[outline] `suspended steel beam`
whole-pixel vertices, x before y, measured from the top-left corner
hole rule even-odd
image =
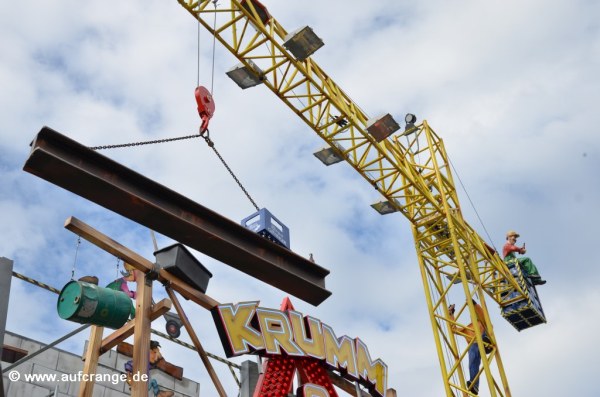
[[[216,259],[232,267],[314,305],[318,305],[332,294],[325,287],[325,277],[329,274],[328,270],[300,256],[261,237],[253,232],[176,192],[47,127],[43,127],[33,141],[31,152],[24,166],[24,170],[102,206]]]

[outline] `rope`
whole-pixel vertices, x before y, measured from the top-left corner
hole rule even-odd
[[[188,348],[192,350],[197,351],[196,347],[190,344],[180,340],[176,338],[170,337],[169,335],[157,330],[151,329],[151,332],[156,335],[160,336],[169,340],[184,347]],[[208,352],[206,352],[208,357],[212,358],[225,364],[227,364],[238,369],[241,369],[241,366]]]
[[[120,264],[120,260],[121,259],[117,258],[116,269],[116,278],[117,280],[120,276],[119,270],[120,270],[119,268]]]
[[[60,294],[61,291],[53,287],[21,274],[14,271],[12,271],[12,275],[15,277],[56,294]],[[239,387],[240,383],[232,369],[234,368],[241,369],[241,366],[237,364],[222,358],[211,353],[207,352],[207,356],[213,359],[228,365]],[[188,348],[195,351],[198,350],[192,345],[175,338],[173,338],[166,334],[151,328],[151,332],[155,334],[171,341],[175,343]]]
[[[467,191],[457,171],[453,164],[450,160],[450,158],[448,158],[449,163],[451,166],[453,170],[471,205],[479,221],[483,228],[486,235],[492,246],[496,252],[499,252],[495,245],[494,246],[493,240],[490,235],[485,226],[485,225]]]
[[[216,12],[218,0],[213,0],[213,2],[215,9],[214,15],[213,30],[213,38],[212,59],[212,64],[211,85],[211,96],[213,96],[214,79],[215,67],[215,59],[216,37],[216,18],[217,12]]]
[[[30,283],[34,285],[47,290],[56,294],[60,294],[61,291],[53,287],[41,282],[23,275],[12,270],[12,275],[15,277]],[[237,364],[227,360],[206,351],[207,356],[228,366],[238,386],[242,385],[233,370],[233,368],[240,370],[241,366]],[[192,345],[175,338],[173,338],[166,334],[151,328],[151,332],[155,334],[171,341],[175,343],[195,351],[198,350]],[[77,332],[78,332],[82,329],[78,329]]]
[[[139,146],[153,144],[169,142],[188,139],[197,138],[201,135],[193,134],[195,135],[189,135],[180,137],[160,139],[156,140],[146,141],[142,141],[124,144],[108,145],[101,146],[89,147],[89,149],[94,150],[98,150],[118,148]]]
[[[47,290],[56,294],[60,294],[61,291],[53,287],[33,279],[13,271],[12,274],[13,276],[30,283],[39,287]]]
[[[196,86],[199,86],[200,72],[200,56],[201,52],[200,41],[200,30],[201,32],[200,26],[200,22],[198,19],[197,28],[197,81]]]
[[[81,243],[81,238],[79,235],[77,241],[76,246],[76,250],[75,254],[74,261],[71,274],[71,280],[75,279],[74,278],[74,275],[77,262],[78,251]]]
[[[241,367],[240,365],[227,360],[206,351],[207,356],[215,360],[225,364],[228,366],[238,386],[242,385],[241,384],[233,370],[234,367],[240,371]],[[158,331],[154,329],[151,329],[151,332],[156,335],[160,336],[182,346],[194,351],[197,351],[196,347],[188,343],[182,341],[176,338],[174,338],[162,332]]]
[[[204,135],[202,135],[205,140],[207,144],[214,152],[228,171],[233,178],[258,212],[259,208],[253,199],[239,180],[228,165],[215,147],[213,142],[210,138],[208,129],[206,130]]]

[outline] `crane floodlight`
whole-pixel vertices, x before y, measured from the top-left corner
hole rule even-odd
[[[244,64],[240,63],[231,68],[226,74],[242,89],[253,87],[262,83],[264,79],[264,75],[262,71],[255,63],[250,60],[246,60],[250,66],[250,68]]]
[[[414,114],[408,113],[407,113],[405,117],[405,121],[406,123],[404,135],[408,135],[415,131],[416,128],[415,125],[417,118]]]
[[[296,30],[296,31],[289,33],[284,39],[284,47],[293,54],[296,59],[300,61],[303,61],[324,45],[324,43],[321,38],[319,38],[309,26],[305,26]]]
[[[417,117],[413,114],[409,113],[407,113],[405,117],[405,122],[408,124],[413,124],[417,121]]]
[[[382,215],[385,215],[396,212],[398,211],[396,207],[389,201],[381,201],[370,205],[373,208]]]
[[[327,166],[338,163],[344,160],[344,157],[340,155],[344,150],[342,146],[336,143],[337,150],[332,147],[326,147],[314,153],[313,152],[314,156],[318,158],[323,164]]]
[[[400,127],[389,113],[384,115],[374,118],[367,120],[367,132],[375,138],[378,143],[383,140],[399,129]]]

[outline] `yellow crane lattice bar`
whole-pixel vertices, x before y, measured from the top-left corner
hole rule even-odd
[[[196,19],[248,69],[259,74],[262,82],[303,120],[349,164],[384,196],[386,200],[411,222],[414,239],[437,350],[447,396],[474,395],[466,387],[465,365],[468,371],[468,350],[471,344],[465,344],[451,325],[463,326],[476,316],[471,298],[477,298],[484,310],[488,334],[494,345],[491,352],[486,354],[481,333],[477,329],[475,341],[482,357],[481,377],[486,377],[491,396],[511,396],[484,299],[484,292],[502,307],[523,299],[526,293],[500,258],[463,219],[448,159],[442,141],[426,122],[400,134],[378,142],[366,130],[368,116],[310,57],[299,62],[282,44],[288,32],[256,2],[231,0],[217,6],[213,1],[177,1]],[[454,323],[448,318],[449,293],[458,288],[465,301]]]

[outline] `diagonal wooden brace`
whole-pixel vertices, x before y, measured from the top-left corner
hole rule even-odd
[[[135,323],[134,321],[129,321],[125,325],[102,340],[100,351],[100,355],[108,351],[132,335],[133,335]],[[153,321],[167,312],[171,309],[172,305],[171,301],[168,299],[163,299],[154,305],[150,314],[150,321]]]
[[[174,292],[171,288],[166,288],[167,293],[171,299],[179,316],[199,355],[220,397],[228,397],[213,367],[208,358],[208,356],[201,343],[186,315]]]

